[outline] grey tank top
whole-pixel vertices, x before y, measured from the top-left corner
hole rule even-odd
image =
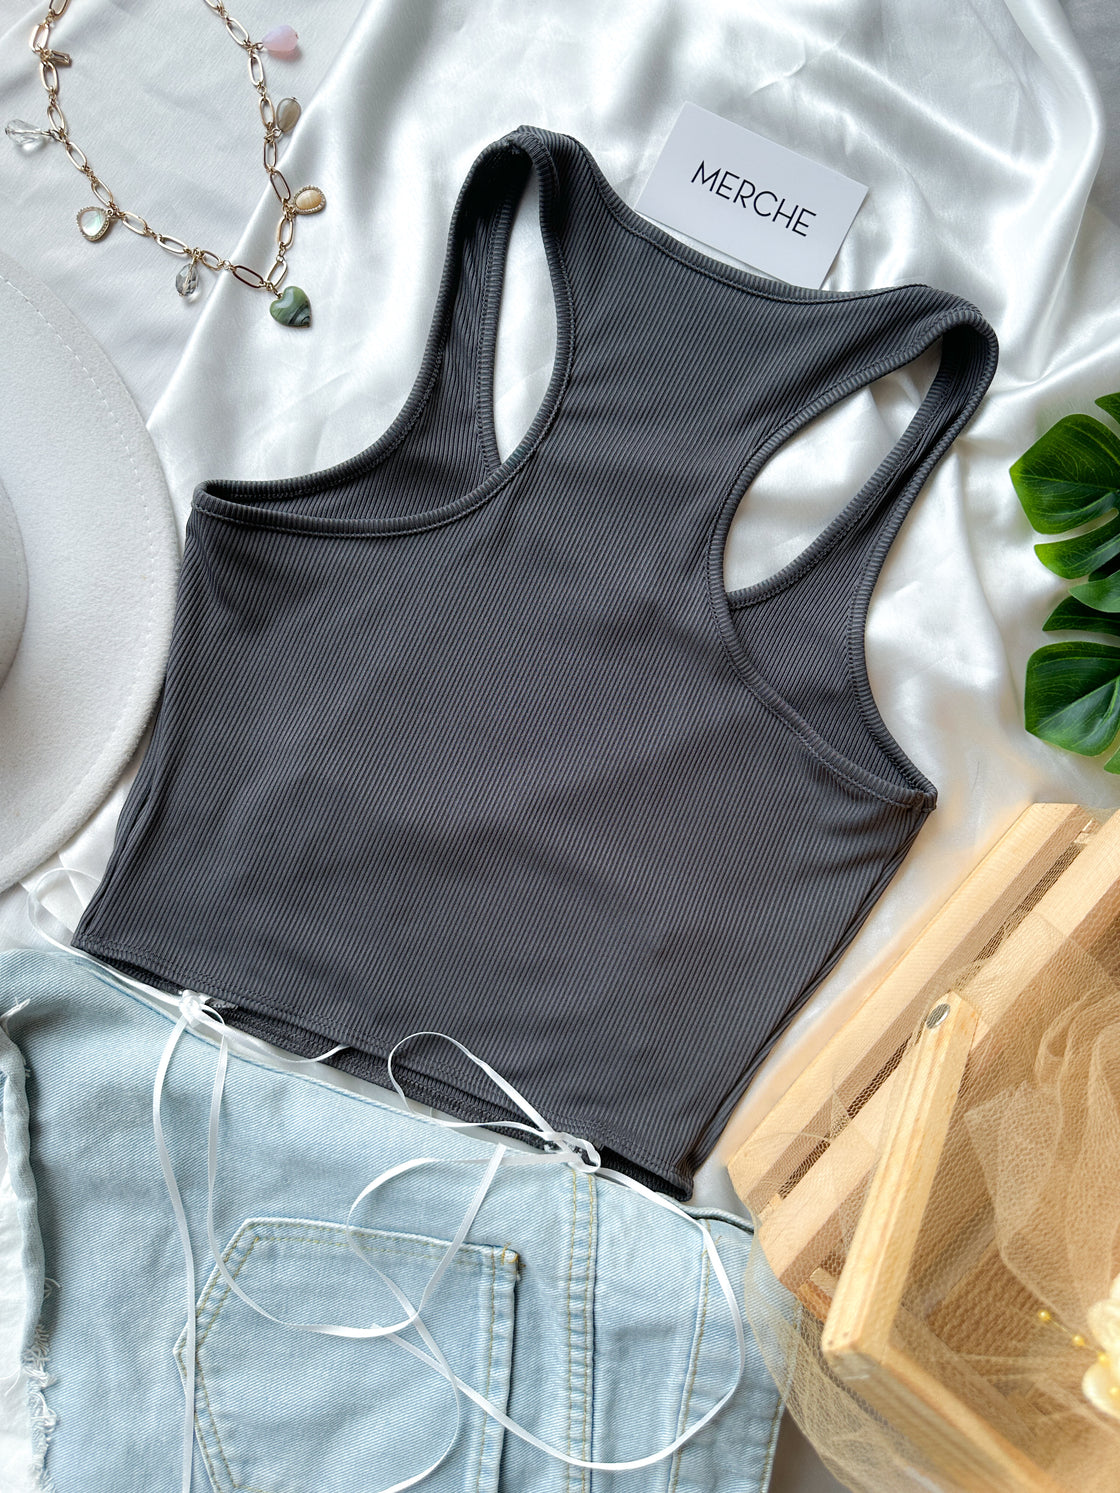
[[[412,393],[388,432],[361,454],[326,471],[282,482],[211,481],[197,489],[188,528],[165,687],[151,744],[120,818],[112,859],[74,939],[76,946],[157,983],[212,995],[228,1021],[301,1054],[344,1043],[338,1066],[384,1083],[389,1048],[412,1031],[446,1032],[498,1069],[558,1127],[593,1140],[609,1163],[682,1197],[771,1040],[851,940],[934,806],[935,790],[889,735],[869,691],[862,641],[870,592],[890,543],[928,472],[972,414],[995,369],[996,339],[973,305],[921,284],[844,295],[777,285],[694,252],[626,207],[576,140],[523,126],[480,153],[457,199],[430,337]],[[728,594],[722,581],[725,540],[738,504],[767,458],[814,415],[940,341],[940,368],[903,438],[825,531],[771,579]],[[539,182],[540,226],[556,304],[557,340],[552,380],[526,437],[501,460],[492,410],[496,326],[512,219],[531,170]],[[393,1061],[408,1093],[467,1120],[522,1118],[450,1044],[421,1039]]]

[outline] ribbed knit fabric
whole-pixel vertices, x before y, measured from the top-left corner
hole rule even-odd
[[[995,337],[974,306],[919,284],[850,295],[792,289],[725,266],[689,249],[625,207],[578,141],[523,126],[478,156],[455,208],[433,325],[415,388],[391,429],[364,453],[328,471],[284,482],[209,482],[198,489],[190,519],[165,688],[153,739],[121,818],[109,869],[74,938],[77,946],[166,986],[187,987],[227,1003],[225,1019],[303,1054],[345,1042],[339,1066],[383,1082],[387,1050],[412,1031],[453,1035],[511,1080],[557,1127],[592,1139],[610,1163],[682,1196],[769,1043],[854,935],[934,805],[934,789],[888,734],[869,692],[862,645],[867,601],[888,546],[928,472],[973,412],[996,367]],[[727,528],[753,476],[793,431],[844,396],[941,341],[940,369],[904,437],[826,531],[778,575],[728,596],[721,577]],[[554,375],[529,432],[503,462],[492,417],[495,333],[511,219],[531,169],[540,183],[540,222],[559,320]],[[393,1063],[406,1092],[467,1119],[514,1117],[502,1098],[451,1046],[420,1039]]]

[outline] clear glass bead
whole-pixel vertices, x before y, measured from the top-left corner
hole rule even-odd
[[[192,259],[179,270],[175,278],[175,286],[179,295],[186,300],[192,300],[199,292],[199,279],[197,266]]]
[[[26,121],[19,119],[12,119],[5,125],[5,134],[17,147],[26,152],[32,151],[38,148],[50,138],[49,133]]]

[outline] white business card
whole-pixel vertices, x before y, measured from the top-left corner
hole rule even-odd
[[[803,287],[820,287],[867,193],[867,187],[698,106],[685,103],[636,205],[637,210],[669,227],[712,246],[765,273]]]

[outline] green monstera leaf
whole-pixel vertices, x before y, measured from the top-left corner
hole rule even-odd
[[[1120,729],[1120,648],[1100,643],[1075,641],[1053,644],[1036,651],[1028,662],[1025,714],[1028,731],[1070,751],[1085,755],[1096,755],[1108,748]]]
[[[1113,635],[1120,639],[1120,617],[1113,615],[1103,615],[1071,596],[1062,600],[1042,625],[1045,631],[1070,630],[1100,632]]]
[[[1083,524],[1117,506],[1116,492],[1120,489],[1120,439],[1102,422],[1088,415],[1074,414],[1057,421],[1010,469],[1012,481],[1029,521],[1039,533],[1058,534]]]
[[[1120,512],[1114,518],[1084,534],[1067,540],[1035,546],[1035,552],[1044,565],[1060,576],[1070,579],[1085,576],[1106,565],[1120,554]],[[1120,508],[1120,495],[1114,492],[1108,495],[1110,502]]]
[[[1120,613],[1120,575],[1113,574],[1105,577],[1091,577],[1088,581],[1071,589],[1071,595],[1087,606],[1099,612],[1111,614]]]
[[[1011,479],[1030,523],[1040,533],[1057,534],[1077,528],[1083,531],[1072,537],[1034,547],[1039,559],[1053,572],[1069,580],[1084,578],[1048,617],[1043,629],[1104,633],[1120,640],[1120,440],[1110,427],[1090,415],[1074,414],[1057,421],[1010,469]],[[1081,755],[1096,756],[1111,747],[1120,730],[1120,647],[1093,641],[1056,642],[1036,651],[1027,663],[1024,710],[1026,730],[1053,744]],[[1097,406],[1120,424],[1120,392],[1096,399]],[[1120,774],[1120,751],[1104,764],[1107,771]]]

